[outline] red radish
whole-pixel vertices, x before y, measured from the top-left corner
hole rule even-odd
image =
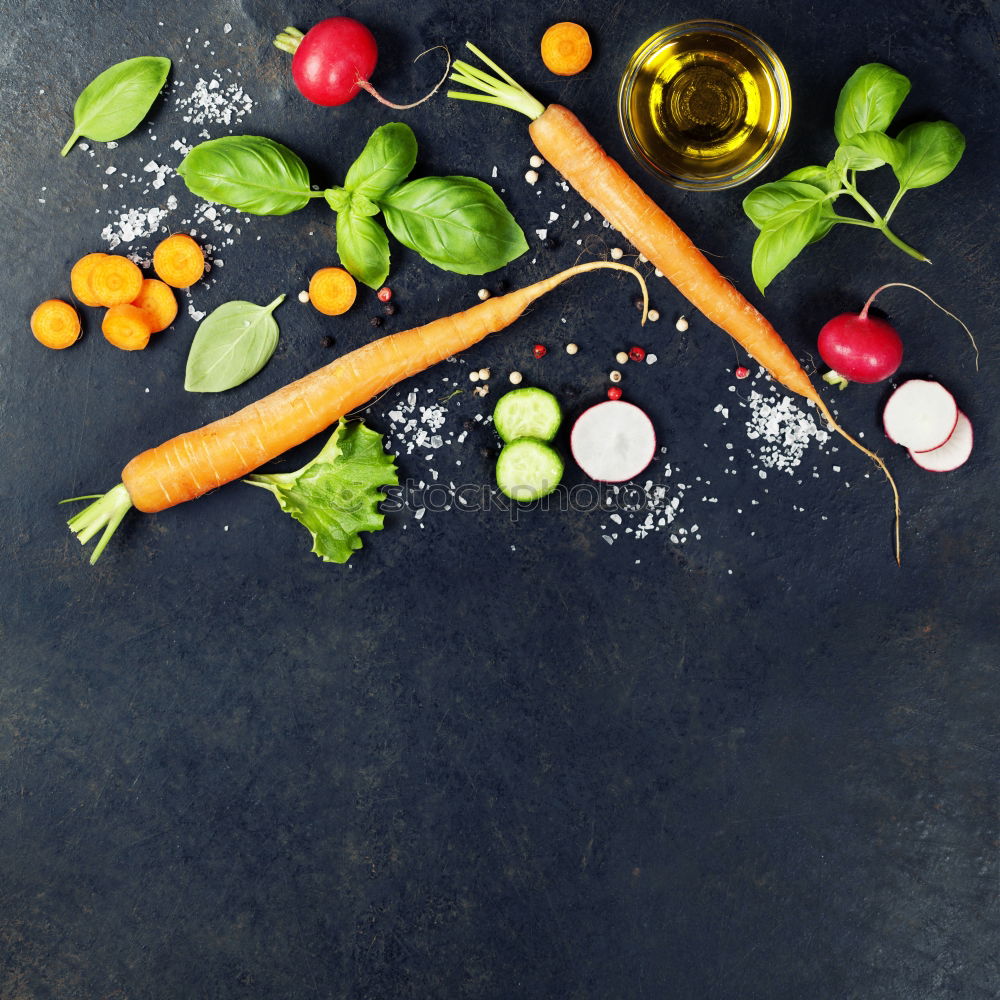
[[[889,398],[883,412],[883,423],[886,434],[894,442],[913,451],[922,452],[933,450],[945,444],[956,427],[959,413],[955,400],[951,393],[938,383],[930,380],[909,380],[896,389]]]
[[[969,328],[956,316],[941,306],[925,292],[915,286],[894,282],[881,286],[871,295],[858,315],[846,313],[833,317],[820,331],[818,343],[819,354],[832,371],[823,376],[824,380],[843,389],[851,381],[868,384],[882,381],[896,372],[902,360],[903,345],[898,333],[889,323],[868,315],[872,302],[881,292],[891,287],[905,287],[918,292],[965,329],[976,353],[976,365],[978,370],[978,346]]]
[[[886,321],[867,316],[867,306],[861,315],[842,314],[827,322],[821,330],[818,339],[818,349],[824,363],[844,379],[866,384],[880,382],[898,371],[903,355],[903,343],[897,332]]]
[[[450,56],[443,76],[436,86],[421,100],[407,104],[397,104],[383,98],[368,81],[378,61],[378,46],[370,30],[358,21],[348,17],[332,17],[320,22],[305,34],[294,27],[288,27],[273,40],[276,47],[293,55],[292,64],[293,79],[304,97],[315,104],[327,107],[341,105],[353,99],[360,90],[365,90],[381,103],[393,109],[404,110],[414,107],[433,96],[447,77],[450,67]]]
[[[959,412],[958,419],[954,431],[944,444],[934,450],[918,452],[911,449],[908,453],[917,465],[929,471],[946,472],[956,469],[965,463],[972,452],[974,435],[971,423],[964,413]]]
[[[580,468],[593,480],[608,482],[621,482],[634,478],[643,472],[653,459],[656,446],[655,432],[652,423],[646,413],[633,404],[619,400],[610,400],[592,406],[577,419],[571,432],[570,445],[573,456]]]

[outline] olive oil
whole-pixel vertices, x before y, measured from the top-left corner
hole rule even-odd
[[[620,109],[627,138],[634,151],[650,168],[683,187],[722,187],[743,181],[763,167],[784,137],[791,108],[786,77],[776,56],[748,31],[722,22],[695,22],[659,33],[637,52],[622,83]]]

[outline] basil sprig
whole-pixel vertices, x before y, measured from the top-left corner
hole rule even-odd
[[[306,166],[292,150],[270,139],[253,136],[230,136],[204,142],[188,153],[178,170],[189,189],[197,196],[253,214],[282,215],[301,209],[313,198],[322,198],[337,215],[337,246],[342,265],[360,282],[377,289],[385,282],[391,265],[388,235],[375,217],[381,212],[392,236],[437,267],[462,274],[481,275],[511,262],[529,249],[524,234],[495,191],[481,180],[461,176],[424,178],[406,182],[417,158],[417,142],[410,127],[401,123],[390,123],[377,128],[345,176],[344,184],[321,191],[312,191]]]
[[[887,224],[906,191],[933,185],[948,176],[956,167],[965,149],[965,140],[959,129],[948,121],[922,122],[903,128],[894,139],[885,134],[911,87],[908,78],[884,65],[873,63],[862,66],[851,75],[841,92],[834,117],[834,130],[839,146],[828,166],[807,166],[751,191],[743,203],[744,211],[760,232],[753,249],[752,268],[754,279],[761,291],[808,245],[822,239],[836,224],[847,224],[880,230],[892,243],[915,259],[929,263],[929,259],[899,238]],[[889,165],[900,187],[884,214],[880,214],[858,190],[856,174]],[[845,217],[834,210],[834,202],[842,195],[852,196],[868,218]]]
[[[122,138],[130,133],[143,121],[164,84],[171,66],[170,60],[162,57],[143,56],[122,61],[103,71],[81,93],[74,106],[74,131],[61,151],[62,156],[66,155],[79,138],[84,137],[95,141],[108,142]]]

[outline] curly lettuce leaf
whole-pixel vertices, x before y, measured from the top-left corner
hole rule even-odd
[[[282,510],[300,522],[310,531],[314,543],[311,551],[327,562],[346,563],[355,550],[362,548],[360,533],[383,530],[384,517],[378,510],[379,502],[384,499],[382,488],[398,485],[398,476],[393,457],[385,452],[382,436],[360,422],[340,421],[327,443],[316,457],[297,472],[280,474],[256,474],[244,482],[269,490],[276,498]]]

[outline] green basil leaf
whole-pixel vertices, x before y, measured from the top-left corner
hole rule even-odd
[[[381,288],[388,276],[390,264],[390,254],[387,234],[373,218],[355,215],[348,210],[338,214],[336,222],[337,250],[343,267],[358,280],[374,289]]]
[[[321,452],[300,470],[290,473],[253,475],[244,481],[268,490],[275,496],[282,510],[305,526],[313,537],[312,552],[328,562],[346,563],[355,550],[362,548],[360,533],[383,530],[385,517],[379,510],[384,488],[398,486],[398,474],[393,458],[385,452],[382,436],[362,423],[340,421]]]
[[[81,93],[74,106],[74,132],[60,153],[65,156],[79,138],[85,137],[95,141],[108,142],[122,138],[130,133],[143,121],[164,84],[171,66],[171,60],[162,57],[142,56],[120,62],[103,71]]]
[[[897,139],[903,150],[901,161],[893,169],[901,188],[908,190],[930,186],[942,180],[952,172],[963,155],[966,143],[962,132],[948,121],[915,123],[900,131]]]
[[[826,196],[823,190],[811,184],[786,180],[781,180],[762,185],[750,192],[744,200],[743,207],[746,214],[759,229],[767,229],[779,226],[809,210],[812,206],[822,201]]]
[[[348,191],[376,201],[403,181],[413,169],[417,156],[417,142],[412,129],[404,123],[389,123],[376,129],[370,137],[358,159],[352,164],[347,173],[344,186]]]
[[[870,131],[856,134],[844,145],[837,148],[833,163],[835,170],[839,172],[846,170],[866,171],[876,169],[887,164],[898,165],[903,155],[903,148],[898,142],[881,132]]]
[[[191,346],[186,365],[185,390],[193,392],[219,392],[238,386],[260,371],[273,354],[278,342],[279,328],[272,314],[285,298],[283,293],[266,306],[244,301],[232,301],[219,306],[200,324]]]
[[[353,214],[365,217],[373,217],[379,213],[380,209],[378,205],[367,197],[357,192],[352,192],[350,200],[350,209]]]
[[[811,242],[827,233],[833,222],[824,216],[822,204],[815,203],[808,209],[790,218],[780,226],[763,230],[759,235],[754,245],[752,257],[752,273],[758,288],[763,292],[773,279]]]
[[[409,182],[388,193],[380,202],[389,230],[395,238],[431,263],[443,269],[462,274],[483,274],[501,267],[525,253],[528,247],[524,234],[501,200],[490,186],[474,178],[460,177],[431,177]]]
[[[871,63],[862,66],[853,73],[841,91],[835,113],[834,130],[839,143],[846,144],[855,134],[872,131],[884,131],[890,124],[910,89],[909,79],[886,65]]]
[[[324,191],[324,198],[329,206],[333,211],[338,213],[350,210],[351,200],[350,193],[341,187],[334,187]]]
[[[309,202],[311,195],[308,171],[303,161],[290,149],[270,139],[256,136],[229,136],[201,143],[189,152],[177,169],[191,193],[206,200],[232,207],[249,214],[262,215],[284,215],[302,208]]]
[[[830,169],[830,167],[807,166],[788,173],[783,180],[809,184],[818,188],[829,195],[840,188],[840,181]]]

